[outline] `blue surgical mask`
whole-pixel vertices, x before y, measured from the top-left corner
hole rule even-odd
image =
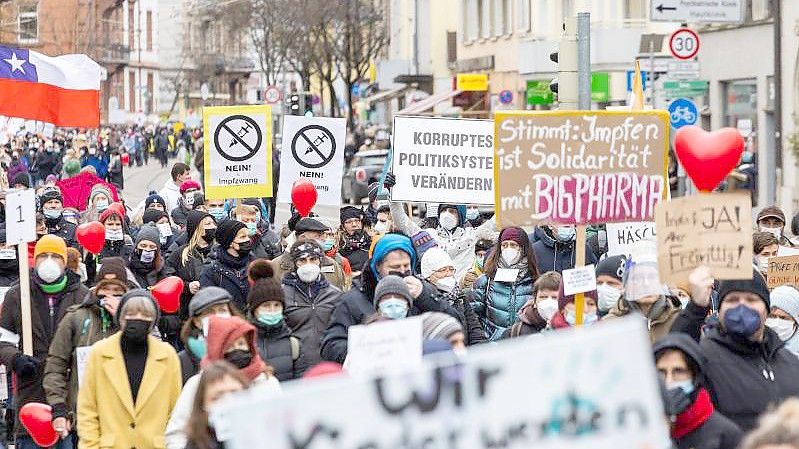
[[[479,217],[479,209],[475,208],[470,208],[466,210],[466,215],[465,215],[468,220],[473,220]]]
[[[196,358],[201,359],[206,355],[207,351],[207,345],[205,339],[202,337],[189,337],[187,340],[187,346],[189,350]]]
[[[404,299],[390,298],[389,299],[381,300],[378,306],[379,314],[390,319],[397,319],[406,318],[408,311],[408,304]]]
[[[753,159],[753,153],[750,151],[743,151],[741,159],[742,163],[752,163]]]
[[[724,329],[729,333],[736,336],[744,338],[748,338],[758,331],[762,322],[758,312],[742,304],[728,310],[724,314],[723,321]]]
[[[583,325],[589,325],[597,322],[598,318],[596,312],[591,313],[585,312],[583,314]],[[566,314],[565,319],[568,324],[574,326],[576,323],[576,315],[575,311],[568,311]]]
[[[670,389],[679,388],[687,395],[689,395],[695,390],[695,386],[691,380],[682,381],[674,382],[667,384],[667,389],[672,390]]]
[[[257,223],[253,222],[247,222],[246,225],[248,232],[248,233],[251,237],[257,233]]]
[[[320,244],[324,252],[325,251],[326,252],[332,249],[335,243],[333,239],[328,239],[321,242],[320,243]]]
[[[278,324],[282,321],[284,317],[282,312],[260,312],[257,317],[258,321],[263,324],[267,326],[274,326]]]
[[[43,209],[43,214],[46,218],[51,219],[56,219],[60,217],[61,217],[63,210],[61,209]]]
[[[575,232],[576,232],[574,227],[557,227],[557,239],[563,242],[568,242],[575,238]]]
[[[106,200],[97,200],[95,203],[96,210],[101,212],[107,209],[109,205],[108,201]]]
[[[214,217],[217,222],[225,218],[226,214],[224,208],[225,207],[219,207],[215,208],[210,208],[208,211],[209,214]]]

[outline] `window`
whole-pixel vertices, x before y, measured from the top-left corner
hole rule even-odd
[[[135,72],[131,71],[129,74],[129,92],[128,109],[131,113],[136,111],[135,106],[136,88],[135,81]]]
[[[480,4],[481,0],[464,0],[464,12],[463,16],[464,22],[464,31],[463,36],[466,42],[477,40],[479,33],[479,25],[480,27],[479,16]]]
[[[18,42],[23,43],[34,43],[38,42],[38,5],[32,5],[20,6],[18,12]]]
[[[511,0],[500,0],[502,4],[502,35],[508,35],[512,33],[512,27],[511,23],[512,11]]]
[[[518,17],[517,30],[521,32],[531,32],[531,0],[517,0],[517,15]]]
[[[498,37],[504,35],[504,23],[503,21],[505,13],[504,8],[504,0],[493,0],[492,16],[493,30],[493,35]]]
[[[624,19],[629,20],[641,20],[646,18],[646,11],[645,0],[624,0]]]
[[[151,114],[153,111],[154,81],[154,77],[152,73],[147,73],[147,89],[146,112],[147,114]]]
[[[492,0],[479,0],[478,16],[480,25],[480,38],[487,38],[491,36],[491,31],[492,25],[491,18],[491,4]]]
[[[153,42],[152,15],[152,11],[146,11],[146,51],[153,51]]]
[[[134,41],[135,43],[135,27],[134,29],[135,21],[135,17],[134,8],[132,4],[128,7],[128,40],[130,49],[135,49]]]

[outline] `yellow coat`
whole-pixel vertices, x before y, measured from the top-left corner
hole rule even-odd
[[[164,438],[165,429],[171,413],[180,394],[182,384],[180,362],[173,348],[153,337],[148,337],[148,349],[145,369],[135,405],[133,401],[120,343],[121,333],[119,332],[95,344],[90,353],[78,396],[77,413],[79,448],[84,449],[115,448],[128,449],[156,449],[165,447]]]

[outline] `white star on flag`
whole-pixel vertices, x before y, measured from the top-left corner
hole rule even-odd
[[[17,58],[16,54],[12,50],[12,57],[9,59],[4,59],[4,61],[11,65],[11,71],[12,75],[16,70],[18,70],[25,74],[25,69],[24,71],[23,65],[26,61],[25,59],[21,59]]]

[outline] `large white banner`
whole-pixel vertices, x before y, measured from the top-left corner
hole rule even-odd
[[[485,120],[409,117],[398,116],[394,118],[393,140],[393,170],[396,180],[391,196],[394,201],[425,202],[432,200],[443,203],[494,205],[493,134],[493,121]]]
[[[374,448],[456,448],[461,449],[514,448],[603,449],[636,448],[666,449],[670,444],[648,337],[642,321],[636,318],[621,318],[586,328],[563,331],[473,348],[457,365],[452,365],[454,356],[448,354],[426,361],[423,368],[385,378],[344,377],[286,383],[281,394],[270,396],[256,389],[240,393],[211,410],[211,418],[218,436],[227,440],[226,447],[236,449],[267,447],[271,449]]]

